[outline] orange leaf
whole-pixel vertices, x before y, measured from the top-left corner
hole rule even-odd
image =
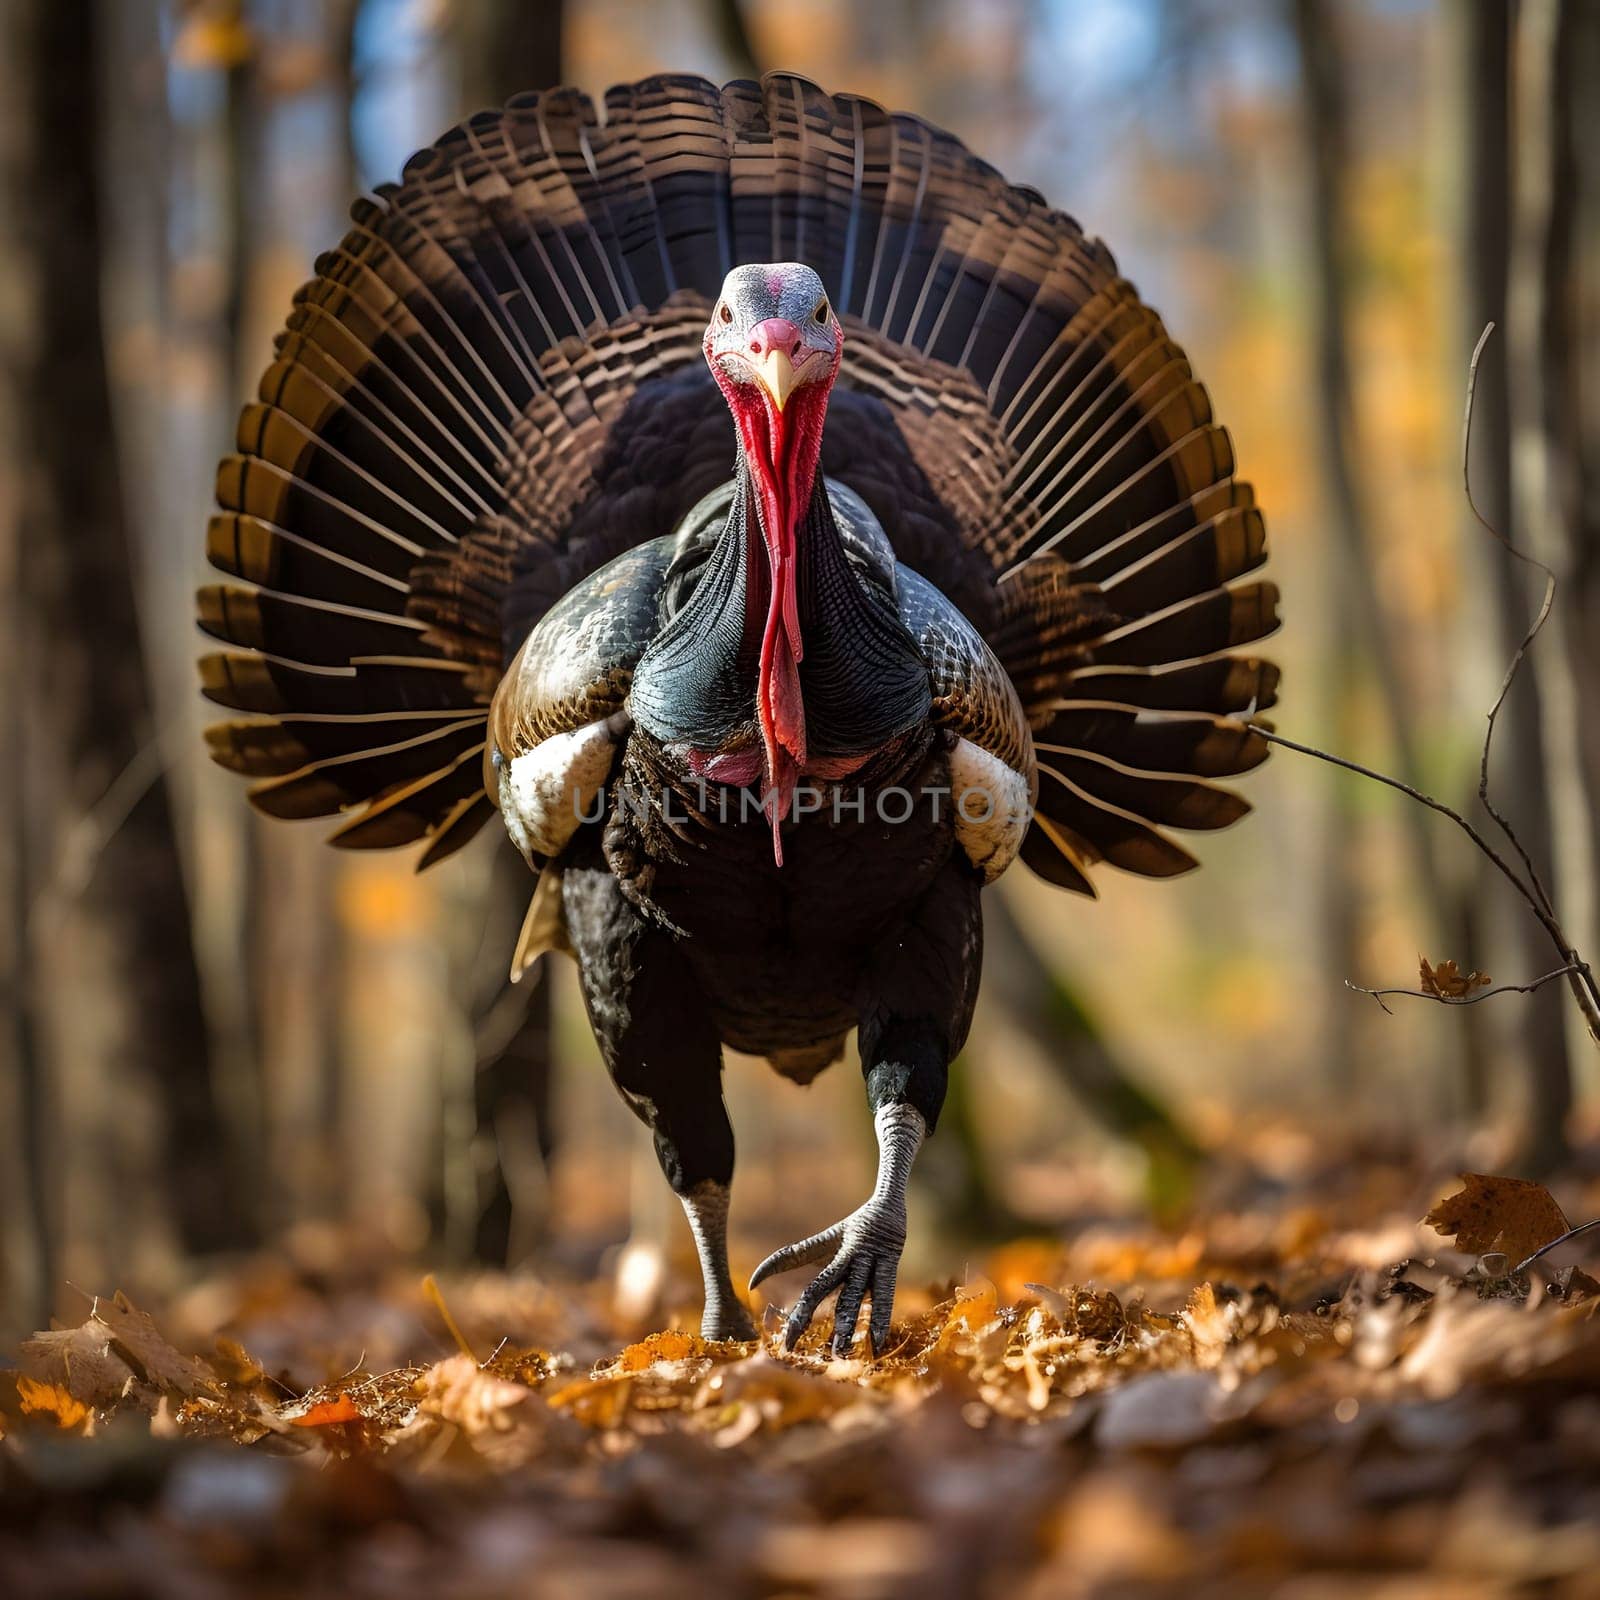
[[[1463,1188],[1440,1201],[1423,1221],[1445,1236],[1454,1236],[1458,1248],[1476,1255],[1502,1251],[1516,1264],[1568,1230],[1569,1224],[1559,1205],[1542,1184],[1528,1180],[1484,1174],[1462,1174]]]
[[[628,1346],[620,1353],[614,1365],[615,1370],[626,1372],[642,1372],[659,1362],[682,1360],[704,1353],[703,1342],[694,1335],[676,1330],[668,1330],[652,1334],[643,1340]]]
[[[60,1386],[18,1375],[16,1379],[17,1394],[23,1414],[50,1415],[63,1429],[78,1428],[90,1415],[90,1408]]]
[[[301,1415],[290,1419],[295,1426],[306,1427],[317,1427],[362,1421],[362,1413],[348,1395],[340,1393],[335,1399],[316,1403]]]
[[[1489,975],[1476,971],[1462,974],[1454,960],[1445,960],[1433,967],[1425,957],[1419,957],[1419,980],[1423,992],[1436,998],[1450,1000],[1463,998],[1476,989],[1488,986],[1491,981]]]

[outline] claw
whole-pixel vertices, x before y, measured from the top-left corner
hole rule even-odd
[[[749,1289],[753,1290],[767,1278],[802,1266],[809,1265],[832,1257],[845,1226],[842,1221],[817,1234],[774,1251],[757,1266],[749,1281]]]

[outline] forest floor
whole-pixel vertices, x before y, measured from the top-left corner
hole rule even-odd
[[[140,1308],[119,1294],[87,1303],[85,1321],[28,1340],[0,1369],[0,1594],[20,1600],[113,1597],[547,1596],[620,1600],[658,1596],[1183,1597],[1600,1595],[1600,1286],[1581,1269],[1597,1235],[1573,1239],[1520,1275],[1511,1267],[1566,1225],[1546,1190],[1497,1180],[1428,1186],[1403,1159],[1345,1154],[1288,1180],[1238,1182],[1177,1228],[1101,1219],[996,1249],[964,1283],[903,1288],[892,1348],[878,1363],[825,1359],[826,1317],[788,1357],[772,1309],[760,1343],[707,1346],[691,1333],[691,1284],[671,1279],[661,1331],[642,1337],[617,1314],[609,1281],[491,1274],[432,1281],[418,1271],[279,1253],[202,1282],[169,1306]],[[1576,1220],[1600,1210],[1594,1180],[1559,1187]]]

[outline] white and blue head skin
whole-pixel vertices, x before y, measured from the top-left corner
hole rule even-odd
[[[730,386],[762,394],[781,412],[796,388],[822,380],[832,383],[842,345],[842,332],[821,279],[811,267],[795,262],[748,264],[734,269],[726,277],[706,330],[704,349],[708,364],[727,394]],[[728,395],[737,419],[737,401]]]

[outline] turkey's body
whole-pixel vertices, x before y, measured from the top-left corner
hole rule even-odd
[[[608,1070],[645,1123],[694,1230],[706,1277],[708,1335],[753,1331],[728,1277],[724,1238],[734,1148],[719,1085],[723,1044],[754,1053],[806,1082],[856,1029],[882,1156],[874,1197],[833,1229],[772,1256],[756,1274],[826,1261],[789,1321],[791,1340],[836,1288],[840,1354],[869,1295],[873,1347],[886,1337],[908,1170],[970,1021],[981,945],[980,890],[1013,861],[1083,894],[1097,862],[1162,877],[1195,865],[1169,829],[1224,827],[1247,808],[1215,782],[1266,757],[1247,716],[1274,698],[1276,670],[1234,650],[1275,627],[1273,586],[1237,580],[1265,559],[1262,520],[1187,362],[1096,240],[923,123],[777,74],[760,85],[662,77],[611,91],[605,123],[571,90],[526,96],[455,129],[353,214],[354,228],[302,292],[219,483],[210,559],[245,583],[202,591],[201,624],[235,647],[204,662],[206,693],[249,716],[211,731],[216,758],[257,778],[255,803],[280,817],[349,813],[334,842],[361,848],[425,841],[424,865],[463,845],[496,810],[540,881],[520,955],[570,949]],[[975,821],[958,802],[970,790],[992,809]]]
[[[952,847],[948,759],[930,738],[917,741],[883,778],[818,790],[818,810],[797,820],[786,837],[783,867],[773,861],[769,826],[752,790],[710,792],[707,812],[697,814],[698,790],[663,786],[661,769],[635,741],[622,762],[616,814],[605,831],[604,858],[627,898],[647,917],[680,932],[697,991],[709,1006],[723,1042],[741,1051],[780,1060],[823,1046],[832,1060],[859,1019],[864,975],[881,943],[899,938],[919,901],[949,859]],[[888,823],[878,816],[878,802],[888,794],[887,814],[905,820]],[[670,796],[670,821],[660,817],[664,797]]]

